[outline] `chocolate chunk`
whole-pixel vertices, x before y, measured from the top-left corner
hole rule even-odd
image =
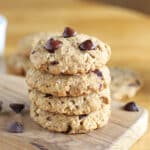
[[[10,124],[9,125],[7,129],[8,132],[15,133],[22,133],[24,130],[23,124],[22,124],[18,122],[13,122]]]
[[[136,80],[136,84],[139,85],[141,84],[139,80]]]
[[[139,111],[139,109],[136,103],[134,102],[131,102],[127,103],[124,107],[123,106],[124,110],[131,111]]]
[[[63,35],[64,38],[66,38],[74,36],[77,34],[72,28],[68,27],[67,26],[64,30]]]
[[[3,102],[1,100],[0,102],[0,113],[2,110],[2,106]]]
[[[135,80],[135,82],[134,83],[130,83],[129,86],[139,86],[141,84],[139,80]]]
[[[23,110],[25,106],[24,104],[15,103],[11,103],[10,105],[9,103],[9,106],[13,111],[17,113],[21,113]]]
[[[46,119],[49,121],[51,121],[51,117],[49,115]]]
[[[94,50],[96,47],[91,40],[87,40],[85,41],[79,45],[79,49],[84,51],[87,50]]]
[[[52,65],[56,65],[60,63],[57,61],[53,61],[49,63]]]
[[[68,127],[65,133],[69,133],[72,129],[71,125],[68,125]]]
[[[28,93],[29,93],[33,90],[30,89],[28,89]]]
[[[96,69],[94,72],[96,74],[98,75],[96,76],[102,77],[103,76],[101,71],[100,71]]]
[[[52,95],[47,93],[47,95],[46,93],[44,97],[48,98],[46,97],[52,97]]]
[[[44,146],[34,142],[31,142],[32,145],[36,147],[40,150],[47,150],[49,149]]]
[[[34,50],[30,53],[33,54],[37,51]]]
[[[46,50],[51,53],[54,53],[56,49],[60,48],[62,44],[62,42],[58,40],[53,39],[49,39],[45,45]]]
[[[80,120],[86,117],[88,115],[86,114],[82,114],[84,115],[79,115],[79,120]]]

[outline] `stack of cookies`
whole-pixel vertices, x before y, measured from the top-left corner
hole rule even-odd
[[[79,34],[72,29],[68,27],[65,28],[63,33],[54,36],[43,38],[36,44],[34,48],[31,52],[30,57],[31,62],[34,67],[27,72],[26,81],[29,87],[29,98],[31,101],[31,105],[30,114],[32,119],[43,127],[51,131],[68,133],[70,134],[81,133],[85,133],[90,131],[101,127],[107,124],[110,116],[110,87],[109,89],[110,81],[110,74],[108,69],[105,65],[110,57],[111,51],[108,45],[104,43],[96,38],[83,34]]]

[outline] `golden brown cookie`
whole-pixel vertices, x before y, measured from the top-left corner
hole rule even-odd
[[[61,114],[52,113],[45,111],[44,111],[39,108],[33,103],[31,104],[30,115],[33,120],[44,128],[48,129],[50,131],[58,132],[62,132],[70,134],[81,133],[85,133],[95,129],[100,128],[107,124],[110,116],[110,105],[106,105],[101,109],[97,111],[91,113],[87,115],[72,116],[68,116]]]
[[[107,89],[105,89],[100,92],[82,96],[74,97],[55,97],[49,94],[45,94],[38,91],[34,89],[30,89],[29,95],[29,99],[39,108],[45,111],[56,113],[64,114],[69,115],[78,115],[92,113],[90,112],[96,111],[103,108],[104,105],[110,105],[110,91],[108,87]]]
[[[111,53],[110,47],[97,38],[82,34],[77,34],[73,36],[69,37],[65,37],[62,33],[46,38],[41,39],[35,46],[31,53],[30,58],[31,61],[33,65],[36,69],[46,71],[52,74],[75,74],[81,73],[81,74],[90,72],[100,68],[101,67],[106,64],[110,57]]]
[[[26,80],[27,84],[32,88],[34,88],[44,93],[48,93],[52,95],[60,97],[61,96],[78,96],[86,94],[89,94],[94,92],[98,92],[103,89],[110,86],[110,74],[108,68],[104,66],[100,69],[93,72],[88,72],[90,73],[85,74],[67,75],[53,75],[43,71],[40,71],[34,68],[30,69],[27,73]]]

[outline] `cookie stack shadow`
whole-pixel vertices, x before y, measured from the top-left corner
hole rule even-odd
[[[30,114],[32,119],[37,123],[43,127],[51,131],[67,133],[71,134],[80,133],[85,133],[95,129],[100,128],[107,124],[110,116],[110,101],[111,103],[110,94],[110,74],[106,64],[110,57],[110,48],[104,43],[96,38],[81,34],[77,34],[73,29],[69,28],[65,28],[63,34],[58,35],[51,37],[42,38],[37,44],[32,51],[30,55],[30,59],[33,66],[27,73],[26,77],[26,81],[28,85],[29,89],[29,98],[31,102]]]

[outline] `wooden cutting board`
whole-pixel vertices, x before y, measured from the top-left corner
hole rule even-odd
[[[141,107],[139,112],[127,112],[122,109],[123,104],[119,102],[113,101],[112,104],[112,114],[108,125],[102,128],[86,134],[70,135],[49,132],[33,122],[29,116],[29,102],[27,96],[27,88],[25,84],[24,78],[0,74],[0,100],[3,101],[3,112],[0,113],[0,149],[5,150],[54,150],[92,150],[90,149],[99,150],[104,150],[108,149],[115,150],[125,150],[130,148],[145,132],[147,128],[148,120],[148,111]],[[18,118],[23,121],[25,130],[24,133],[15,134],[13,133],[8,133],[6,130],[7,125],[12,121],[18,119]],[[11,112],[8,105],[13,102],[18,102],[26,104],[26,110],[22,116],[17,115]]]

